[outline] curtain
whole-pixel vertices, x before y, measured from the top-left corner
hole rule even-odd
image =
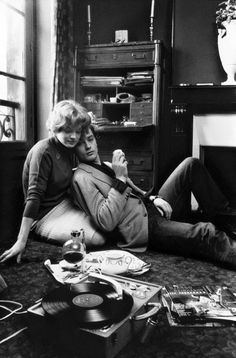
[[[51,55],[52,61],[52,72],[53,76],[52,81],[52,107],[59,101],[65,99],[73,98],[73,90],[74,86],[73,82],[74,70],[73,66],[74,48],[73,23],[73,0],[53,0],[52,19],[52,51]]]

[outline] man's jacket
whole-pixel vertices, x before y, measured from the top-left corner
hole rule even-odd
[[[143,251],[147,248],[148,234],[148,217],[146,208],[142,200],[134,194],[129,186],[121,193],[113,187],[113,179],[109,176],[98,169],[82,162],[75,171],[72,182],[72,190],[75,204],[87,214],[91,216],[98,227],[105,232],[111,232],[117,228],[122,238],[118,243],[119,247],[133,251]]]

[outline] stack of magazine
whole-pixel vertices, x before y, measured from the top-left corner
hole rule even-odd
[[[122,85],[124,81],[124,77],[118,76],[85,76],[81,77],[81,85],[85,87],[87,86],[90,87],[107,87],[120,86]]]
[[[125,80],[125,85],[142,85],[149,84],[153,82],[153,71],[144,71],[140,72],[128,72]]]
[[[167,315],[170,326],[179,326],[184,327],[195,326],[220,326],[228,324],[232,325],[236,325],[236,294],[234,290],[229,287],[223,286],[212,287],[208,286],[184,286],[174,285],[169,287],[167,286],[163,287],[162,292],[162,303],[167,309]]]

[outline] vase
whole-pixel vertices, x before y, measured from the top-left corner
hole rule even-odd
[[[223,85],[236,85],[236,78],[235,80],[236,74],[236,19],[234,19],[229,22],[223,22],[225,29],[219,29],[218,34],[218,46],[219,54],[223,68],[227,75],[227,81],[220,83]]]

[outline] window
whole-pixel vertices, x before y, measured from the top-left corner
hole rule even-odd
[[[32,88],[33,82],[33,36],[33,0],[0,0],[0,142],[15,141],[26,141],[33,134],[29,132],[32,127],[32,123],[28,123],[27,119],[32,119],[33,97],[33,92]]]

